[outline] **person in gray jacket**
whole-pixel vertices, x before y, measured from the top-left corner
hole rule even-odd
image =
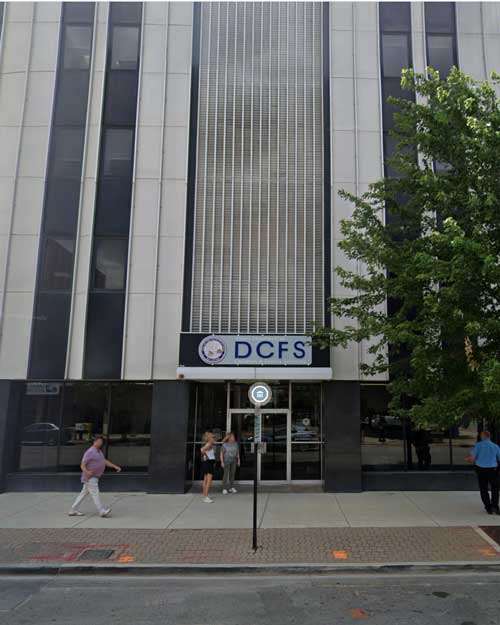
[[[234,487],[235,476],[237,467],[240,466],[239,446],[236,440],[234,432],[229,432],[224,439],[221,447],[220,456],[221,467],[223,468],[223,487],[222,494],[225,495],[229,493],[236,493],[237,491]]]

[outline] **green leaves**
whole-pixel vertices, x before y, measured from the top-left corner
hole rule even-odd
[[[314,339],[323,347],[331,345],[346,347],[350,342],[370,339],[372,359],[362,365],[365,376],[389,370],[393,410],[422,424],[446,427],[467,416],[475,415],[497,420],[500,416],[500,108],[492,87],[488,82],[477,83],[454,67],[445,82],[432,69],[427,77],[406,69],[402,76],[402,86],[420,96],[415,100],[393,100],[397,105],[393,135],[398,147],[390,163],[399,176],[378,181],[361,198],[342,191],[341,196],[353,204],[352,217],[340,225],[344,240],[339,244],[347,257],[357,261],[363,273],[336,266],[342,286],[351,296],[332,298],[330,305],[334,319],[343,321],[318,330]],[[469,367],[463,344],[468,336],[480,369],[474,371]],[[385,301],[389,304],[390,316],[384,313]]]

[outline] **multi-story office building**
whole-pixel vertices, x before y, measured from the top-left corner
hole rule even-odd
[[[369,356],[365,345],[321,351],[306,338],[314,324],[329,323],[327,297],[343,292],[334,269],[350,263],[339,250],[340,222],[353,208],[337,194],[341,188],[360,194],[384,174],[384,161],[392,151],[390,95],[400,95],[400,69],[412,66],[422,73],[429,64],[445,75],[454,64],[479,79],[500,68],[500,3],[186,3],[10,3],[1,6],[0,56],[0,486],[11,489],[55,489],[76,484],[81,454],[93,434],[106,433],[109,458],[125,467],[123,474],[109,477],[110,487],[180,493],[198,478],[199,446],[204,431],[236,431],[242,450],[241,481],[250,478],[254,414],[247,396],[248,385],[257,380],[269,382],[274,397],[263,413],[263,435],[268,451],[259,457],[259,476],[264,481],[317,481],[326,491],[465,484],[464,449],[474,437],[473,423],[451,432],[428,432],[432,461],[425,474],[419,470],[410,427],[387,415],[385,379],[362,379],[358,366]]]

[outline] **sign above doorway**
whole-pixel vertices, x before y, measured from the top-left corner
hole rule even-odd
[[[312,347],[310,337],[304,336],[250,335],[210,335],[202,338],[198,347],[198,353],[201,360],[208,365],[223,365],[227,366],[242,365],[246,366],[261,365],[307,366],[312,364]]]

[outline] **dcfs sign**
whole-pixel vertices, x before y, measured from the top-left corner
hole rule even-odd
[[[227,335],[211,335],[203,338],[199,343],[198,352],[200,358],[205,364],[231,366],[236,365],[251,366],[280,365],[297,366],[312,365],[312,347],[308,336],[291,336],[247,335],[243,336]]]

